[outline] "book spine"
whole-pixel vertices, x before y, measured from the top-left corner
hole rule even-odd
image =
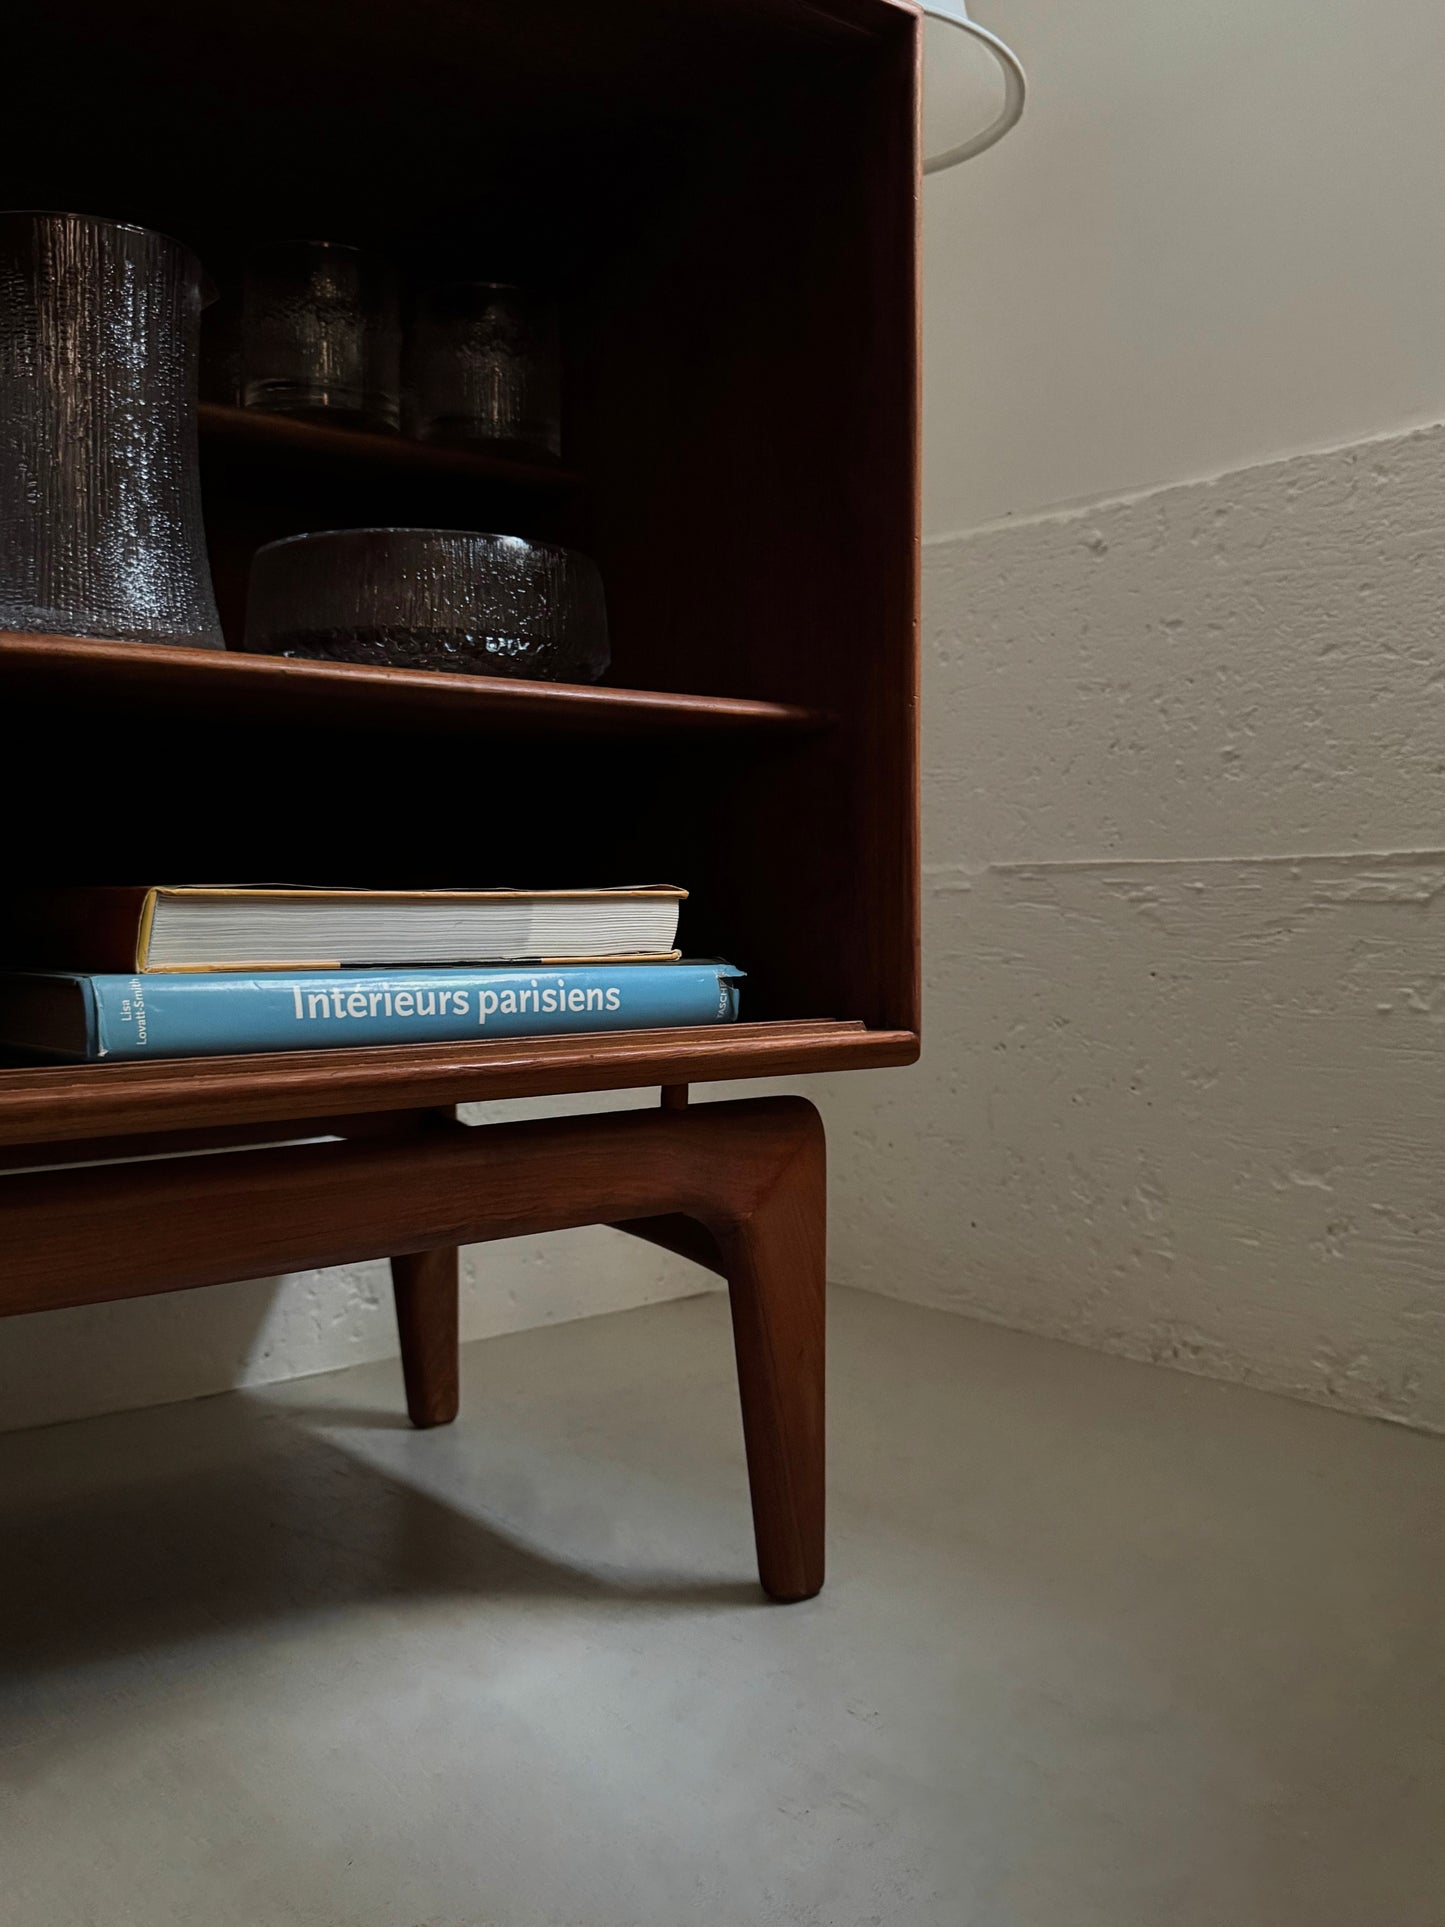
[[[81,957],[93,971],[129,972],[137,966],[139,929],[150,893],[143,887],[95,886],[48,890],[20,888],[0,908],[4,923],[3,950],[8,966],[37,971],[64,971]]]
[[[139,974],[85,978],[81,986],[93,1003],[90,1054],[114,1060],[444,1042],[474,1042],[519,1036],[726,1023],[737,1018],[737,972],[724,963],[684,963],[474,971],[268,973],[259,975]]]

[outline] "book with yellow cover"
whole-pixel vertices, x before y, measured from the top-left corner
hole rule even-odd
[[[415,967],[532,960],[565,963],[669,960],[674,958],[679,907],[687,892],[671,886],[565,890],[376,890],[299,887],[180,886],[91,886],[19,892],[8,907],[3,961],[18,968],[90,972],[152,972]]]

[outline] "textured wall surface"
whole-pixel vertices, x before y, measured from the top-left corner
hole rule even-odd
[[[918,1071],[849,1079],[829,1103],[836,1173],[834,1274],[844,1280],[1108,1348],[1445,1430],[1445,663],[1445,430],[1281,462],[1128,502],[935,543],[928,551],[925,733],[928,1046]]]

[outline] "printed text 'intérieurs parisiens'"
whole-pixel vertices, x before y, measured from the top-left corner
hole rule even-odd
[[[301,1021],[375,1017],[426,1017],[448,1014],[469,1016],[473,992],[470,987],[421,989],[383,987],[365,990],[336,987],[316,990],[293,983],[294,1016]],[[561,977],[553,987],[532,979],[529,987],[477,990],[477,1025],[484,1026],[489,1015],[601,1011],[614,1012],[620,1009],[621,993],[617,986],[568,987]]]

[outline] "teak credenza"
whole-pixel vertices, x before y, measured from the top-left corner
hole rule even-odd
[[[911,1063],[919,1051],[917,735],[919,15],[896,0],[306,0],[51,7],[20,0],[9,204],[99,212],[180,233],[217,273],[256,235],[308,233],[377,244],[406,265],[446,262],[560,291],[565,324],[567,465],[552,467],[205,406],[200,427],[208,538],[226,633],[240,642],[248,560],[259,543],[303,529],[388,523],[502,530],[565,539],[597,558],[608,590],[614,667],[601,688],[453,677],[50,637],[0,636],[12,851],[33,879],[256,878],[399,885],[675,880],[690,888],[682,941],[746,969],[745,1021],[731,1027],[1,1072],[0,1312],[25,1312],[391,1254],[409,1412],[420,1426],[456,1415],[457,1246],[572,1225],[612,1223],[712,1266],[730,1285],[761,1581],[780,1600],[816,1593],[823,1571],[824,1148],[816,1113],[794,1097],[687,1105],[690,1083]],[[660,1086],[658,1109],[480,1127],[455,1121],[459,1101]],[[65,138],[55,129],[52,72],[65,73]]]

